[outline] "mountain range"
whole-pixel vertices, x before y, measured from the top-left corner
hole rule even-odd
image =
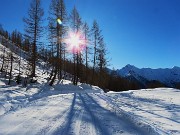
[[[148,68],[138,68],[132,65],[129,64],[127,65],[121,69],[116,70],[118,76],[120,76],[137,82],[141,84],[142,85],[146,86],[146,85],[148,82],[157,81],[165,85],[166,86],[171,87],[175,87],[179,82],[180,84],[180,67],[174,66],[176,67],[170,68],[160,68],[156,69]]]

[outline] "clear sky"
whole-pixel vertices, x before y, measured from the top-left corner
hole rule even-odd
[[[111,68],[115,67],[116,69],[121,68],[127,64],[131,64],[141,68],[141,67],[160,68],[170,68],[174,66],[180,66],[180,0],[65,0],[67,10],[70,12],[75,4],[83,20],[88,22],[90,26],[95,18],[98,21],[106,42],[109,53],[109,58],[111,58]],[[0,0],[0,24],[2,24],[4,28],[10,31],[17,29],[23,33],[24,25],[22,19],[26,14],[29,7],[30,0]],[[42,0],[45,11],[46,17],[48,14],[48,9],[50,0]]]

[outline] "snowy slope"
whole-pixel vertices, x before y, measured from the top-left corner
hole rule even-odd
[[[64,135],[73,134],[80,135],[78,134],[87,135],[93,135],[100,134],[104,135],[109,134],[122,134],[120,133],[129,134],[142,134],[147,133],[136,127],[133,123],[126,120],[123,116],[119,117],[112,112],[102,106],[99,105],[92,95],[88,94],[80,94],[74,93],[76,94],[56,95],[47,97],[34,101],[25,107],[13,112],[10,112],[0,117],[0,134],[11,134],[15,135],[26,134],[45,134]]]
[[[62,134],[66,135],[69,134],[80,135],[78,134],[87,135],[94,135],[98,134],[105,135],[133,134],[144,135],[169,134],[180,134],[180,106],[179,97],[180,91],[175,89],[154,89],[114,93],[114,92],[105,94],[103,91],[94,86],[90,86],[83,84],[79,84],[79,86],[74,86],[68,83],[70,82],[64,80],[63,84],[58,84],[54,87],[50,87],[44,84],[38,85],[34,85],[26,89],[19,86],[5,86],[1,80],[0,83],[0,134],[17,135],[21,135],[28,134],[26,135],[38,134],[57,135]]]
[[[110,92],[106,94],[118,107],[127,112],[128,112],[129,116],[138,121],[142,121],[146,123],[155,129],[158,130],[159,133],[164,134],[180,134],[180,100],[179,96],[180,94],[180,90],[168,88],[158,88],[154,89],[150,89],[134,90],[123,92],[118,93]]]
[[[0,135],[32,135],[36,134],[40,135],[44,134],[51,135],[118,135],[122,134],[125,135],[149,135],[180,134],[180,106],[179,97],[180,91],[175,89],[155,89],[123,92],[119,93],[104,93],[103,90],[95,86],[80,83],[76,86],[72,85],[72,82],[67,80],[55,81],[55,85],[52,87],[48,86],[47,74],[44,74],[41,67],[43,62],[39,62],[37,67],[37,83],[30,84],[26,87],[13,83],[10,86],[6,85],[7,80],[0,72]],[[15,63],[13,66],[13,74],[17,74],[16,65]],[[21,67],[23,77],[25,75],[24,66]],[[22,63],[27,64],[26,60],[22,58]]]
[[[136,78],[141,81],[142,80],[138,79],[142,77],[150,81],[152,80],[156,80],[161,82],[169,86],[173,86],[174,83],[180,82],[180,68],[178,67],[174,67],[171,69],[165,68],[167,69],[158,69],[144,68],[140,69],[134,66],[130,65],[126,65],[126,66],[119,70],[117,70],[117,73],[121,76],[126,77],[131,75],[135,77]]]

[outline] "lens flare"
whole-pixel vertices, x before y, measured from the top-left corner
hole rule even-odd
[[[62,22],[60,18],[58,18],[57,21],[59,24],[60,25],[62,25]]]
[[[73,53],[80,53],[84,49],[86,45],[86,41],[83,35],[84,34],[82,34],[79,32],[73,33],[75,32],[69,32],[68,36],[64,41],[67,45],[68,51],[69,51]]]

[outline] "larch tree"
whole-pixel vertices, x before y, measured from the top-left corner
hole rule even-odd
[[[99,26],[96,20],[94,20],[93,25],[91,31],[92,40],[93,50],[93,62],[92,60],[93,64],[92,71],[93,69],[92,74],[92,82],[91,83],[95,82],[94,81],[95,70],[97,66],[97,61],[98,55],[97,50],[98,52],[98,46],[99,44],[98,43],[100,38],[100,34],[101,32],[99,28]]]
[[[32,44],[32,55],[31,57],[32,61],[31,59],[32,66],[31,77],[35,77],[36,73],[36,69],[37,53],[37,48],[38,42],[41,36],[43,29],[42,24],[44,12],[41,6],[41,0],[32,0],[30,4],[30,7],[28,11],[28,15],[27,17],[23,19],[25,24],[25,29],[26,35],[30,40],[30,41]]]
[[[14,53],[18,54],[19,57],[16,59],[15,59],[18,64],[18,68],[19,66],[18,71],[19,72],[16,78],[16,81],[19,85],[20,82],[21,68],[20,69],[21,63],[21,49],[23,49],[22,46],[22,34],[16,30],[12,32],[11,36],[11,40],[16,46],[14,51],[13,49]]]
[[[85,81],[87,84],[88,77],[88,73],[89,59],[90,49],[89,45],[90,41],[90,32],[88,24],[85,22],[83,26],[83,31],[86,44],[85,49]]]
[[[55,65],[54,75],[51,80],[49,85],[52,86],[58,74],[58,78],[61,79],[62,79],[62,69],[63,51],[63,39],[66,32],[66,27],[65,25],[67,17],[65,5],[63,0],[52,0],[51,2],[50,9],[49,26],[49,30],[51,38],[51,40],[55,40],[56,48],[56,58],[55,56],[56,61],[54,67]],[[52,47],[54,47],[53,44]]]
[[[99,86],[104,86],[103,82],[101,81],[106,79],[104,78],[106,77],[102,75],[105,75],[107,66],[108,66],[107,51],[104,41],[104,39],[102,35],[101,35],[98,41],[99,46],[98,47],[97,51],[98,55],[97,62],[99,74],[99,81],[98,79],[99,83],[98,81]],[[102,79],[103,77],[104,79]]]
[[[4,45],[1,51],[3,52],[1,55],[2,61],[2,65],[0,71],[1,72],[5,71],[4,70],[5,65],[6,61],[6,48],[7,40],[3,38],[2,39],[2,44]]]
[[[81,30],[82,24],[82,20],[80,16],[78,11],[77,11],[76,7],[74,7],[70,15],[70,24],[73,31],[73,32],[77,34]],[[80,74],[79,72],[80,72],[81,52],[76,49],[73,51],[74,70],[74,74],[73,83],[75,85],[77,85]]]
[[[13,53],[11,50],[9,53],[9,60],[7,61],[10,61],[10,65],[9,74],[9,78],[8,85],[10,85],[12,77],[13,63],[14,60]]]

